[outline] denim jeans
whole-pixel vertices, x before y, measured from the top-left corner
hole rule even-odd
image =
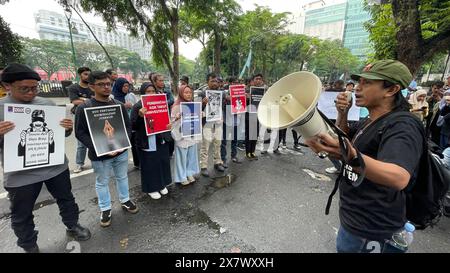
[[[197,144],[194,145],[187,148],[182,148],[178,146],[175,146],[175,174],[174,178],[176,183],[181,183],[187,181],[187,177],[196,175],[200,172],[199,165],[198,148]]]
[[[340,253],[404,253],[405,251],[399,249],[391,245],[387,242],[383,241],[371,241],[367,239],[357,236],[351,233],[345,229],[341,226],[338,233],[336,243],[337,252]]]
[[[82,143],[78,140],[77,141],[77,145],[76,160],[76,164],[81,166],[85,164],[85,160],[87,151],[87,147]]]
[[[96,177],[96,191],[97,193],[99,206],[101,211],[111,210],[111,200],[109,188],[109,182],[111,173],[111,169],[114,173],[116,182],[116,189],[118,193],[120,202],[123,203],[127,202],[130,198],[129,197],[128,170],[128,151],[126,151],[118,156],[113,158],[101,161],[92,161],[92,166],[94,170]]]

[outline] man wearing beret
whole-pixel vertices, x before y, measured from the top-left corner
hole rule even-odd
[[[89,239],[91,235],[89,229],[82,227],[79,223],[79,209],[77,204],[71,191],[71,184],[68,166],[68,161],[66,157],[64,164],[3,174],[4,182],[4,187],[9,194],[11,205],[11,225],[14,232],[18,238],[17,245],[22,248],[27,252],[39,252],[39,248],[37,244],[37,239],[38,231],[36,231],[33,219],[33,209],[37,198],[44,183],[52,196],[56,199],[63,222],[67,226],[66,234],[78,241],[84,241]],[[38,83],[41,79],[35,71],[24,65],[15,63],[11,63],[4,69],[1,80],[7,91],[10,92],[10,96],[0,101],[0,158],[3,158],[4,135],[13,130],[15,126],[12,122],[4,120],[4,103],[22,104],[45,105],[53,106],[56,104],[51,101],[37,96],[38,90]],[[66,137],[71,134],[73,127],[73,122],[69,119],[62,119],[60,125],[66,129]]]
[[[349,126],[347,116],[351,104],[346,99],[345,93],[340,93],[337,98],[336,106],[338,113],[336,125],[349,136],[347,161],[344,165],[342,177],[339,184],[340,198],[339,206],[340,226],[336,243],[338,252],[372,252],[374,246],[379,246],[376,250],[382,252],[405,252],[405,249],[393,243],[396,238],[392,236],[402,230],[406,222],[406,195],[404,190],[410,183],[414,183],[417,176],[424,143],[424,128],[416,118],[409,113],[409,105],[402,95],[401,90],[407,87],[413,78],[408,68],[402,62],[391,60],[381,60],[367,66],[363,72],[352,77],[358,84],[355,90],[356,106],[365,107],[369,110],[369,117],[357,123],[353,126]],[[327,152],[331,158],[343,160],[338,140],[327,134],[320,134],[317,138],[307,141],[308,145],[316,152]],[[364,179],[359,179],[363,167],[365,171]],[[398,112],[406,112],[401,115],[391,115]]]

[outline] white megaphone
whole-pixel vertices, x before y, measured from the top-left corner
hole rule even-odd
[[[313,73],[304,71],[300,72],[296,72],[284,77],[274,84],[266,93],[260,102],[258,109],[258,119],[261,124],[267,128],[280,129],[284,129],[291,127],[299,133],[305,139],[309,139],[321,133],[327,133],[337,138],[337,136],[330,127],[322,118],[316,108],[320,96],[322,91],[322,84],[319,78]]]

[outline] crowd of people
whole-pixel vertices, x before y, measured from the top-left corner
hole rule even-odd
[[[229,86],[240,83],[236,76],[224,80],[212,72],[206,76],[207,88],[196,93],[185,75],[181,78],[176,99],[164,81],[164,75],[152,72],[147,81],[140,86],[139,95],[165,94],[170,114],[170,122],[167,132],[148,136],[144,119],[148,110],[137,96],[130,91],[130,82],[123,78],[119,78],[114,70],[92,71],[87,67],[80,67],[77,72],[81,81],[68,87],[74,121],[65,118],[60,124],[66,129],[66,137],[74,131],[77,141],[75,173],[82,172],[85,167],[86,154],[91,161],[95,176],[95,186],[100,212],[100,225],[105,228],[111,225],[112,211],[109,181],[114,177],[119,201],[124,211],[134,214],[140,210],[130,197],[128,175],[128,149],[101,156],[97,156],[84,111],[85,108],[119,105],[130,141],[134,167],[140,171],[141,191],[156,200],[169,193],[167,185],[175,183],[184,187],[196,182],[200,176],[209,177],[211,169],[223,174],[233,164],[243,164],[245,159],[238,157],[238,149],[244,150],[247,161],[259,160],[256,152],[281,154],[280,150],[286,149],[286,130],[269,129],[259,124],[256,112],[249,110],[242,114],[232,114]],[[363,73],[352,76],[353,82],[337,81],[326,90],[340,93],[335,102],[338,113],[336,124],[353,139],[350,158],[362,156],[366,166],[366,182],[358,190],[342,182],[340,213],[341,223],[337,243],[338,252],[356,251],[355,246],[363,239],[380,241],[387,250],[394,251],[384,240],[404,225],[404,197],[401,192],[414,176],[424,143],[420,137],[420,130],[426,130],[427,136],[440,145],[446,156],[446,163],[450,169],[450,76],[446,84],[438,81],[431,86],[431,96],[423,87],[408,93],[406,99],[401,91],[407,88],[412,79],[408,69],[401,63],[394,61],[380,61],[366,68]],[[67,157],[65,163],[60,165],[4,174],[4,185],[10,196],[12,227],[18,239],[18,245],[28,252],[38,252],[37,233],[34,228],[32,209],[44,182],[57,202],[68,234],[79,241],[88,240],[91,235],[88,229],[77,223],[79,210],[71,191]],[[37,96],[40,77],[35,71],[22,64],[11,64],[2,71],[1,82],[10,95],[0,101],[0,145],[3,149],[3,136],[14,128],[14,124],[3,119],[3,104],[8,103],[46,105],[55,105],[51,101]],[[181,103],[201,101],[203,113],[209,102],[206,90],[222,91],[222,119],[208,122],[204,113],[202,121],[202,136],[181,137]],[[358,164],[342,166],[339,146],[336,140],[326,134],[301,144],[297,131],[292,129],[294,142],[293,149],[301,151],[301,146],[309,147],[316,152],[327,151],[335,167],[326,169],[327,173],[337,173],[343,169],[358,174]],[[410,111],[424,126],[420,128],[409,118],[389,120],[388,129],[379,139],[372,139],[377,135],[370,131],[370,125],[396,111]],[[268,89],[262,74],[256,74],[245,81],[247,108],[255,107],[250,102],[252,87]],[[349,123],[347,119],[348,112],[352,105],[361,106],[360,121]],[[355,101],[347,99],[346,91],[355,93]],[[210,167],[209,154],[214,158]],[[175,161],[171,170],[171,158]],[[399,148],[406,153],[398,153]],[[228,145],[231,153],[228,158]]]

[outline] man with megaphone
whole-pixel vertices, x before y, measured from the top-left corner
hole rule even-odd
[[[413,78],[408,68],[400,62],[392,60],[382,60],[367,66],[362,73],[350,76],[358,83],[355,90],[356,106],[365,107],[369,110],[369,117],[349,127],[347,120],[347,115],[351,106],[346,97],[345,93],[340,93],[337,98],[336,103],[338,114],[336,125],[349,136],[345,143],[347,154],[343,154],[339,140],[326,133],[321,133],[305,141],[315,153],[327,153],[329,157],[343,161],[342,176],[339,184],[340,196],[340,219],[341,225],[337,238],[337,252],[368,252],[373,249],[368,246],[375,242],[380,245],[380,252],[405,252],[390,244],[393,234],[402,229],[406,221],[406,197],[403,191],[414,178],[417,171],[424,145],[420,124],[410,115],[392,115],[393,113],[403,111],[408,112],[410,107],[400,91],[408,86]],[[361,180],[360,185],[354,185],[357,180]]]

